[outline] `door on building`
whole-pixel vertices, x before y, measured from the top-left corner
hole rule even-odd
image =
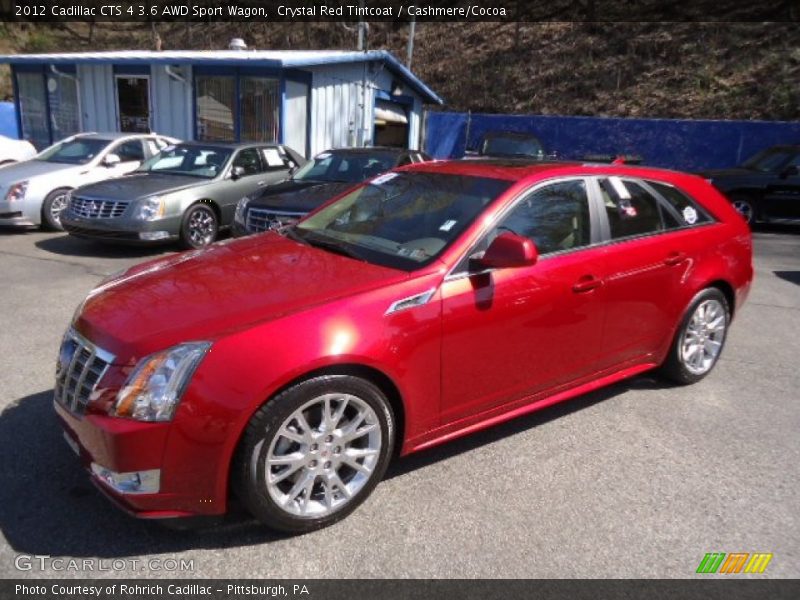
[[[408,147],[409,137],[409,131],[408,118],[406,110],[402,105],[392,102],[380,100],[376,100],[375,107],[374,138],[373,142],[375,146],[379,146]]]
[[[150,109],[149,76],[135,76],[123,75],[116,77],[116,91],[118,107],[118,124],[120,132],[150,133]]]

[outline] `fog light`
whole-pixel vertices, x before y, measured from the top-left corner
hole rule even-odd
[[[102,482],[114,490],[122,494],[145,494],[158,493],[160,488],[160,469],[136,472],[118,473],[112,471],[93,462],[91,466],[92,473]]]
[[[146,232],[140,232],[139,237],[141,240],[152,241],[160,240],[169,238],[170,236],[169,232],[165,231],[150,231]]]

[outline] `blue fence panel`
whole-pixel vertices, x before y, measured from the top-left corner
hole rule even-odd
[[[643,164],[686,171],[734,166],[762,149],[776,144],[800,143],[800,122],[686,120],[501,115],[431,112],[426,117],[425,150],[436,158],[460,158],[467,149],[477,148],[482,137],[488,131],[497,130],[531,132],[538,136],[549,153],[555,151],[563,159],[578,159],[591,154],[629,154],[642,156]]]
[[[0,102],[0,135],[14,139],[18,137],[16,114],[15,106],[13,102]]]

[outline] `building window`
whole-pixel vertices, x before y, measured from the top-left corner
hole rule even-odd
[[[236,141],[236,136],[236,99],[235,95],[236,83],[234,77],[204,76],[196,76],[196,123],[197,139],[205,141]]]
[[[279,135],[279,118],[280,88],[278,80],[261,78],[247,77],[241,79],[241,133],[240,137],[241,141],[269,142],[277,142]]]
[[[50,108],[53,140],[57,141],[81,131],[80,122],[78,92],[78,85],[75,79],[71,77],[55,76],[47,76],[47,91]]]
[[[40,72],[24,72],[16,74],[22,129],[22,138],[28,140],[39,150],[51,144],[50,133],[48,128],[47,105],[44,76]]]

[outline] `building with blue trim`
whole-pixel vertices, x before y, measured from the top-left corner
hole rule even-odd
[[[419,149],[424,104],[442,104],[442,100],[389,52],[224,50],[220,51],[128,51],[0,56],[0,64],[11,64],[19,137],[30,140],[40,149],[64,137],[82,131],[152,131],[186,140],[264,141],[285,143],[307,157],[328,148],[373,145],[398,145]]]

